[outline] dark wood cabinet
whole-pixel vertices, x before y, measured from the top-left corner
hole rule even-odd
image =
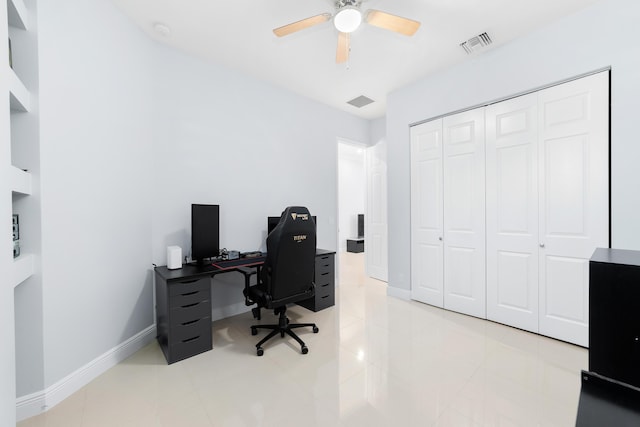
[[[636,251],[598,248],[594,253],[590,261],[589,310],[589,370],[609,378],[635,386],[640,388],[640,252]]]
[[[364,252],[364,238],[357,238],[355,239],[347,239],[347,252],[356,253],[360,253]]]

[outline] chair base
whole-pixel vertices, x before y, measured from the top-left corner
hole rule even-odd
[[[308,348],[305,344],[292,329],[304,327],[312,327],[312,331],[316,333],[320,332],[315,323],[305,323],[291,324],[289,320],[286,316],[286,306],[275,310],[275,314],[279,314],[279,324],[259,325],[251,325],[251,331],[252,335],[257,335],[257,329],[268,329],[272,331],[269,334],[256,344],[257,355],[261,357],[264,353],[263,344],[278,334],[283,338],[287,334],[296,340],[300,345],[302,354],[308,354]]]

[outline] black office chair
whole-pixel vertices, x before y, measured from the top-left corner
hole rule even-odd
[[[279,324],[250,326],[252,335],[256,335],[259,329],[271,329],[270,333],[256,344],[257,355],[262,356],[264,352],[262,345],[277,334],[283,337],[287,334],[296,340],[300,344],[302,353],[306,354],[308,349],[304,342],[291,330],[295,328],[311,327],[314,333],[320,331],[315,323],[292,324],[286,316],[287,304],[309,299],[314,296],[315,290],[314,279],[316,240],[315,225],[306,207],[287,207],[281,216],[279,223],[267,237],[267,257],[264,265],[261,270],[259,284],[249,287],[247,295],[250,300],[258,304],[258,308],[274,309],[274,314],[279,315]]]

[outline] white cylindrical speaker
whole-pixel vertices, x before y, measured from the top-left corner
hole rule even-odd
[[[167,269],[178,269],[182,267],[182,262],[181,260],[182,256],[182,252],[181,247],[177,246],[167,246]]]

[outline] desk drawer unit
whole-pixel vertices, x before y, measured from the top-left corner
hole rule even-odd
[[[298,304],[313,311],[318,311],[334,305],[335,303],[335,253],[328,253],[326,254],[320,254],[316,255],[315,270],[315,296]]]
[[[176,362],[211,349],[212,345],[211,322],[211,281],[209,277],[190,279],[172,280],[166,281],[156,273],[156,288],[158,341],[169,364]]]

